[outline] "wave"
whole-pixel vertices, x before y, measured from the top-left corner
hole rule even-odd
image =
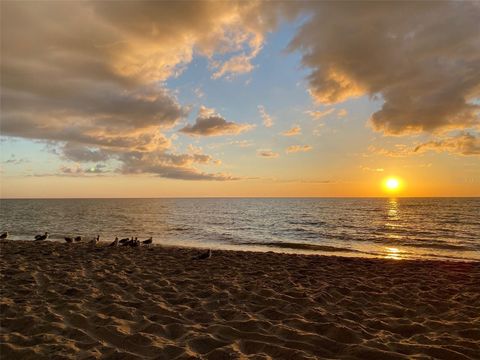
[[[281,248],[285,248],[303,250],[308,250],[328,252],[350,252],[361,253],[361,251],[356,250],[352,249],[333,246],[321,245],[306,243],[284,242],[280,242],[276,241],[274,242],[244,242],[238,243],[239,245],[260,246],[265,246]]]

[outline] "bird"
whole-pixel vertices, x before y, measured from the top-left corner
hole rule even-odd
[[[89,243],[95,245],[99,242],[99,235],[97,235],[97,237],[92,239]]]
[[[8,232],[5,232],[0,235],[0,239],[7,239],[8,235],[9,235]]]
[[[112,247],[118,246],[119,240],[117,236],[114,241],[107,246]]]
[[[82,236],[76,236],[74,239],[74,241],[78,242],[82,241]]]
[[[212,252],[211,249],[208,249],[208,251],[201,254],[193,258],[195,260],[203,260],[208,259],[212,256]]]
[[[36,241],[46,240],[48,238],[49,234],[48,232],[44,232],[46,233],[43,235],[36,235],[35,238]]]
[[[152,244],[153,240],[151,236],[150,238],[142,241],[142,244],[147,245],[148,245]]]
[[[140,241],[136,239],[132,240],[131,240],[129,244],[132,247],[138,247],[140,245]]]
[[[130,241],[130,239],[128,238],[124,238],[120,240],[119,241],[120,244],[124,244]]]
[[[66,237],[64,238],[67,243],[72,243],[73,242],[73,238],[71,237]]]

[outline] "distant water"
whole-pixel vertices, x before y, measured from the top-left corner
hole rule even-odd
[[[11,239],[32,239],[34,235],[48,231],[52,240],[62,240],[65,235],[81,235],[89,238],[100,234],[101,239],[111,241],[116,236],[146,238],[153,236],[155,243],[222,248],[246,248],[252,250],[269,250],[289,252],[332,254],[336,255],[385,257],[397,259],[406,258],[465,260],[480,260],[480,198],[401,198],[397,199],[369,198],[342,199],[336,198],[229,198],[183,199],[63,199],[41,200],[0,200],[0,232],[9,231]]]

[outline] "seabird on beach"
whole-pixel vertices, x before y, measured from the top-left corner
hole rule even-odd
[[[71,237],[66,237],[64,238],[67,243],[72,243],[73,242],[73,238]]]
[[[97,237],[92,239],[89,243],[96,245],[99,241],[99,235],[97,235]]]
[[[114,241],[107,246],[112,247],[118,246],[119,240],[117,236]]]
[[[122,246],[130,246],[133,241],[134,240],[126,239],[127,240],[124,239],[120,240],[121,247]],[[122,240],[126,240],[124,241],[122,243]]]
[[[211,249],[208,249],[208,251],[197,256],[192,259],[197,260],[203,260],[208,259],[212,256],[212,252]]]
[[[142,244],[147,245],[148,245],[152,244],[153,240],[153,239],[151,236],[150,238],[143,241],[142,240]]]
[[[140,241],[135,238],[135,239],[130,241],[129,245],[132,247],[138,247],[140,245]]]
[[[124,238],[120,240],[119,241],[120,244],[124,244],[130,241],[130,239],[128,238]]]
[[[49,234],[48,232],[44,232],[46,233],[43,235],[37,235],[35,236],[35,240],[38,241],[46,240],[48,238]]]
[[[0,235],[0,239],[7,239],[8,235],[8,232],[5,232]]]
[[[76,236],[74,239],[74,241],[78,242],[82,241],[82,236]]]

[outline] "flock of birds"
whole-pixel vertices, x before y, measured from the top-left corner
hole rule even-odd
[[[117,236],[114,241],[107,246],[108,247],[124,246],[137,247],[143,245],[147,246],[153,244],[153,238],[151,237],[145,240],[138,240],[138,237],[125,238],[119,239]],[[209,250],[195,257],[192,259],[199,260],[209,259],[212,255],[211,249],[207,249]],[[84,241],[82,236],[76,236],[74,237],[64,237],[64,239],[67,243],[80,242]],[[47,240],[49,236],[49,232],[45,232],[43,235],[39,234],[34,237],[34,241],[40,241]],[[99,242],[100,237],[98,234],[97,237],[88,242],[94,246]],[[9,234],[5,232],[0,235],[0,239],[7,239]]]

